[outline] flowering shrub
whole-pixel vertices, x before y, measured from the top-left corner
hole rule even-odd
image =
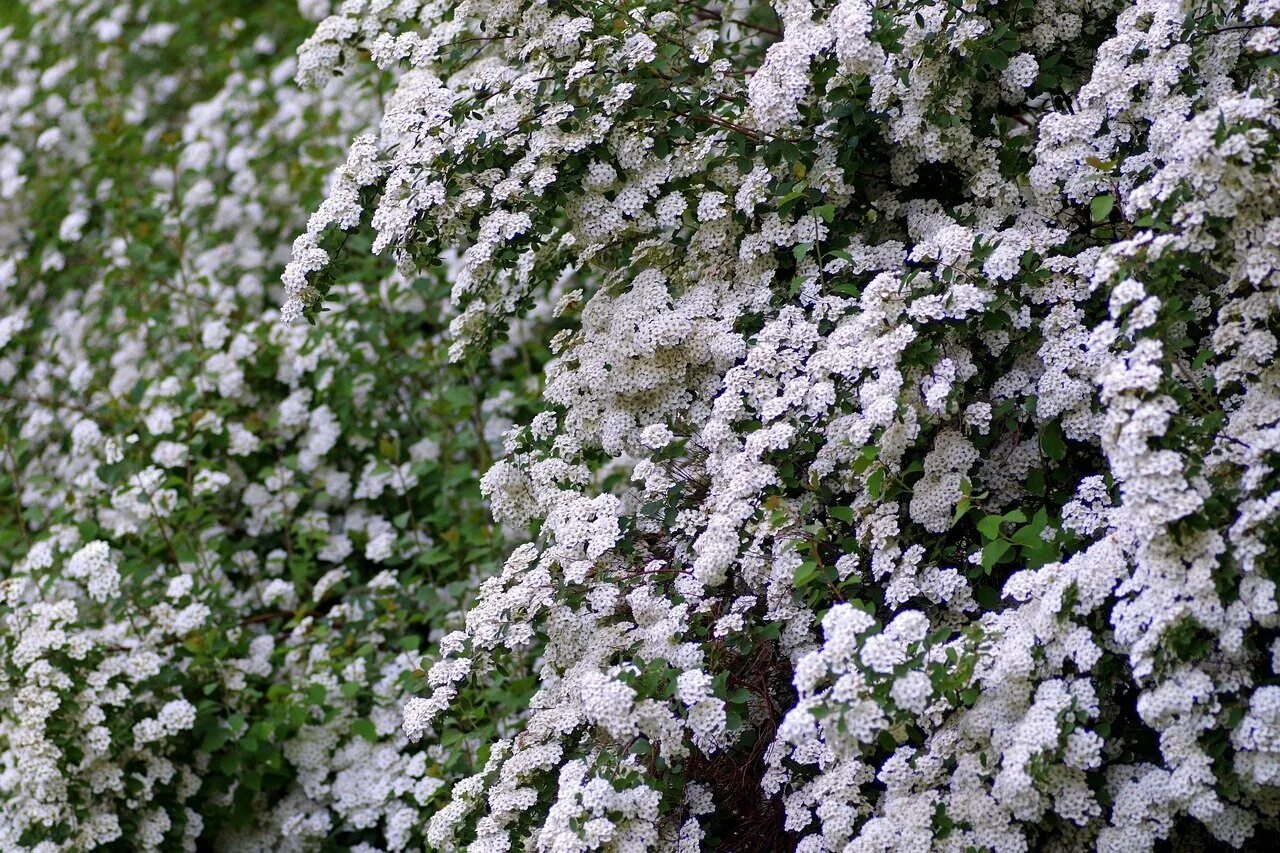
[[[279,283],[290,241],[320,197],[330,160],[377,117],[353,77],[308,95],[293,86],[294,50],[313,26],[291,3],[50,0],[0,11],[0,471],[0,850],[196,849],[197,839],[234,851],[421,847],[420,815],[453,767],[468,771],[475,757],[441,748],[408,747],[399,714],[417,660],[411,653],[456,620],[477,576],[494,572],[508,549],[490,525],[477,484],[513,419],[522,419],[544,349],[513,343],[484,367],[450,368],[438,306],[446,298],[436,278],[405,278],[376,261],[352,270],[341,315],[315,330],[279,324]]]
[[[1276,365],[1280,251],[1280,5],[1270,1],[934,2],[621,3],[347,2],[300,47],[298,81],[311,87],[377,67],[387,84],[381,126],[352,145],[346,165],[293,247],[282,319],[316,318],[355,252],[347,235],[366,233],[411,276],[450,256],[452,357],[466,363],[530,310],[553,304],[559,318],[536,417],[512,429],[480,485],[499,523],[537,534],[481,584],[463,625],[430,651],[422,694],[404,706],[405,735],[433,745],[476,720],[506,720],[477,773],[456,780],[425,828],[432,849],[594,849],[1023,850],[1045,846],[1135,851],[1169,838],[1242,844],[1275,821],[1280,764],[1280,681],[1276,676],[1280,405]],[[535,659],[537,689],[521,710],[497,694],[509,669]]]
[[[28,0],[0,11],[0,498],[0,849],[452,850],[1103,850],[1256,843],[1280,816],[1280,368],[1280,4],[1272,0],[737,2],[300,1]]]

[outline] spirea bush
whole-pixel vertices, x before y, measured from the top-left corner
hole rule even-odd
[[[292,241],[353,136],[377,123],[376,101],[356,76],[308,94],[294,86],[295,48],[315,26],[291,2],[44,0],[0,8],[0,346],[0,850],[421,850],[422,815],[447,779],[471,770],[466,747],[409,746],[399,719],[420,648],[456,624],[480,577],[494,574],[509,547],[490,522],[477,484],[510,425],[531,417],[532,385],[546,356],[541,333],[465,370],[448,364],[441,282],[400,277],[391,265],[372,261],[332,288],[347,295],[342,315],[317,328],[279,324],[279,281]],[[328,6],[311,2],[302,10],[318,18]]]
[[[480,485],[498,522],[537,533],[480,585],[464,621],[430,652],[423,694],[404,706],[409,740],[445,745],[454,731],[510,716],[474,774],[454,782],[424,827],[429,847],[477,850],[797,847],[801,850],[1147,849],[1164,839],[1242,844],[1275,825],[1280,764],[1280,690],[1276,676],[1280,405],[1276,364],[1280,238],[1279,4],[1251,2],[782,2],[774,3],[350,2],[300,47],[298,81],[312,87],[375,67],[389,77],[379,131],[360,139],[293,249],[281,318],[316,317],[353,252],[346,236],[365,232],[412,277],[451,251],[451,356],[462,364],[501,341],[511,320],[554,299],[563,326],[550,341],[538,415],[512,429]],[[491,694],[510,668],[533,660],[537,689],[520,710]]]
[[[0,401],[5,519],[0,525],[0,849],[470,850],[1122,851],[1262,846],[1280,824],[1280,173],[1280,1],[914,0],[749,3],[477,0],[26,0],[0,20]]]

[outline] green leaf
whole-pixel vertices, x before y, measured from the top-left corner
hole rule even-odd
[[[1004,71],[1008,65],[1008,57],[1004,54],[997,50],[991,49],[982,51],[980,57],[981,61],[985,64],[999,71]]]
[[[353,733],[362,737],[371,742],[376,742],[378,738],[376,728],[370,719],[358,719],[352,725],[352,729]]]
[[[996,564],[1013,548],[1013,544],[1006,540],[996,540],[989,543],[983,548],[982,555],[982,567],[988,574]]]
[[[1060,461],[1066,457],[1067,448],[1060,424],[1056,420],[1045,425],[1040,432],[1040,446],[1045,455],[1056,461]]]
[[[881,495],[881,491],[884,478],[884,468],[879,468],[868,476],[866,483],[867,490],[870,497],[874,500],[879,499]]]
[[[978,602],[980,606],[986,610],[993,610],[997,608],[999,603],[1000,597],[997,591],[991,587],[983,586],[979,586],[974,589],[974,599]]]
[[[1093,223],[1098,224],[1107,221],[1115,205],[1115,197],[1111,194],[1106,194],[1095,197],[1091,202],[1090,206],[1091,218]]]
[[[1000,532],[1000,525],[1004,521],[1004,517],[1000,515],[987,515],[977,522],[976,527],[985,540],[994,540],[999,538]]]
[[[1036,514],[1030,523],[1016,531],[1009,539],[1025,548],[1034,549],[1039,549],[1044,547],[1046,543],[1041,536],[1047,525],[1047,512],[1042,507]]]
[[[219,728],[214,728],[207,732],[202,742],[201,749],[205,752],[214,752],[220,749],[229,739],[231,734],[227,729]]]

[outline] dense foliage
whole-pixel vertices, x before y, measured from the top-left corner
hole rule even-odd
[[[202,838],[230,850],[347,849],[363,840],[405,850],[448,767],[471,765],[447,749],[407,749],[399,717],[416,656],[507,550],[491,528],[477,485],[545,355],[538,345],[512,346],[488,368],[449,366],[439,313],[442,285],[399,277],[388,263],[353,267],[344,314],[319,329],[279,325],[279,279],[292,239],[352,136],[375,120],[366,81],[343,81],[311,96],[293,86],[294,50],[313,26],[291,2],[49,2],[29,4],[0,39],[0,405],[3,452],[0,481],[0,849],[178,849]]]
[[[1275,0],[783,0],[764,2],[513,0],[219,0],[28,0],[0,16],[0,497],[0,849],[462,850],[1147,850],[1159,844],[1248,846],[1280,825],[1280,172],[1280,3]]]

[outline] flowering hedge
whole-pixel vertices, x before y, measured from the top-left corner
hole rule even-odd
[[[521,419],[545,351],[536,341],[511,345],[484,369],[450,367],[439,312],[443,285],[374,262],[352,269],[342,316],[316,329],[279,324],[279,282],[290,244],[351,137],[378,118],[361,80],[340,81],[312,95],[293,86],[295,48],[314,26],[292,3],[52,0],[0,10],[0,116],[0,624],[0,850],[194,849],[198,838],[229,850],[353,849],[362,842],[400,851],[415,841],[420,814],[466,754],[406,745],[399,713],[421,648],[459,615],[479,575],[492,573],[507,549],[485,512],[477,483],[513,419]]]
[[[170,848],[390,850],[1106,850],[1256,844],[1280,823],[1280,367],[1280,1],[917,0],[817,2],[367,0],[194,4],[177,0],[24,0],[0,41],[0,367],[6,504],[0,530],[0,849]]]

